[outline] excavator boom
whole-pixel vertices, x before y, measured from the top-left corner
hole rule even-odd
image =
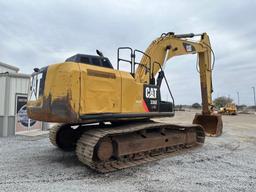
[[[136,71],[135,77],[138,82],[142,82],[147,83],[151,81],[161,69],[166,65],[167,61],[173,57],[182,55],[193,54],[198,54],[201,91],[202,103],[202,114],[196,114],[193,123],[197,124],[201,124],[205,129],[206,133],[211,136],[217,136],[221,135],[222,131],[222,120],[220,115],[216,114],[212,114],[213,103],[212,100],[212,94],[213,90],[212,83],[212,73],[214,62],[212,65],[212,60],[211,56],[213,51],[211,47],[209,36],[205,33],[201,34],[195,34],[191,33],[187,34],[180,34],[176,35],[171,32],[169,33],[163,34],[158,38],[152,42],[146,50],[144,55],[140,62],[144,65],[139,65]],[[193,41],[187,39],[192,38],[199,35],[200,39],[199,41]],[[147,68],[150,69],[150,73],[146,72]],[[149,63],[149,57],[152,60]]]

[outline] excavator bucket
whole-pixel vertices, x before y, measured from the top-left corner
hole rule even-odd
[[[209,115],[199,114],[197,113],[194,118],[193,123],[194,124],[200,124],[204,129],[207,136],[220,136],[222,133],[223,124],[221,115],[217,114],[213,114]]]

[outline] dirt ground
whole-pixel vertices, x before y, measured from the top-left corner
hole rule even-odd
[[[241,115],[235,116],[223,116],[224,131],[222,136],[217,138],[207,137],[203,147],[183,153],[179,155],[136,167],[107,174],[99,174],[91,170],[79,162],[73,152],[68,153],[60,151],[49,143],[47,136],[32,137],[20,136],[0,138],[0,191],[52,191],[56,192],[75,191],[144,191],[148,192],[152,191],[256,191],[256,115]],[[161,121],[174,123],[175,122],[191,123],[193,118],[194,112],[177,112],[176,117],[162,119]]]

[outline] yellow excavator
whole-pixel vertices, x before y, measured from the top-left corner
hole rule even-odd
[[[175,34],[170,32],[163,34],[152,42],[145,52],[127,47],[120,47],[117,51],[117,69],[114,69],[109,59],[97,50],[97,55],[77,54],[67,59],[64,63],[54,64],[40,69],[35,68],[31,78],[30,91],[27,106],[28,117],[35,120],[59,123],[50,130],[50,141],[56,146],[65,151],[75,150],[79,160],[86,165],[99,172],[108,172],[133,166],[159,159],[171,155],[175,152],[202,145],[205,139],[205,134],[218,137],[222,132],[222,122],[221,115],[212,114],[212,64],[211,57],[212,51],[209,38],[206,33],[198,34]],[[175,116],[174,105],[174,100],[163,69],[169,59],[177,55],[197,54],[200,75],[202,102],[202,113],[196,114],[192,125],[171,124],[156,122],[151,118],[170,117]],[[163,80],[167,85],[172,102],[162,100],[160,90]],[[119,69],[121,64],[129,64],[130,71],[123,71]],[[120,56],[125,52],[129,54],[128,59]],[[192,38],[197,37],[201,39],[196,41]],[[137,61],[138,54],[142,60]]]
[[[218,112],[219,114],[228,115],[237,115],[237,108],[235,103],[227,103],[223,108],[222,106]]]

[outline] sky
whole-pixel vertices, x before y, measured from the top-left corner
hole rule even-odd
[[[114,67],[116,66],[116,56],[117,48],[121,46],[129,46],[143,51],[156,38],[165,32],[186,33],[197,33],[208,32],[211,42],[216,58],[213,74],[213,86],[214,90],[213,97],[226,96],[232,97],[237,104],[238,100],[237,92],[239,92],[240,104],[253,105],[253,95],[252,86],[256,86],[256,25],[255,21],[256,15],[256,0],[181,0],[90,0],[46,0],[42,1],[14,0],[9,1],[0,0],[0,61],[20,68],[20,72],[31,74],[34,67],[42,67],[50,64],[62,62],[67,58],[77,53],[94,54],[96,49],[101,50],[111,61]],[[199,75],[196,69],[196,55],[185,55],[187,56],[175,57],[167,62],[165,72],[175,99],[175,104],[190,104],[201,101]],[[168,99],[167,91],[163,90],[163,98]]]

